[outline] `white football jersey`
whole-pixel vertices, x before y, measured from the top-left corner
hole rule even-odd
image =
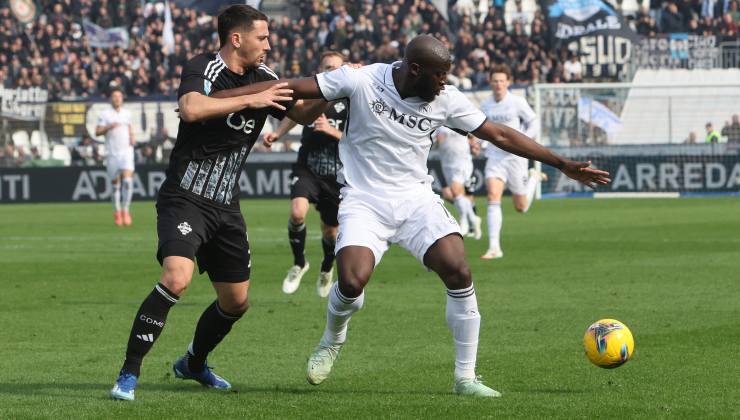
[[[428,175],[427,158],[433,142],[432,133],[442,125],[468,132],[474,131],[485,123],[485,117],[457,88],[447,85],[431,103],[416,97],[402,99],[395,87],[392,76],[392,69],[400,62],[390,64],[375,64],[356,69],[345,66],[333,71],[317,75],[317,83],[325,100],[348,99],[349,107],[345,129],[346,135],[339,144],[339,155],[344,166],[338,177],[338,181],[352,188],[377,196],[408,194],[418,190],[431,191],[432,176]]]
[[[435,139],[439,135],[443,136],[444,140],[440,143],[438,149],[442,166],[459,166],[473,161],[467,136],[462,135],[446,127],[440,127],[434,134]]]
[[[492,95],[481,103],[481,110],[488,119],[495,123],[502,124],[521,132],[530,137],[536,136],[536,115],[527,102],[525,98],[511,93],[507,93],[500,102],[496,102],[494,96]],[[512,154],[492,145],[485,148],[485,153],[488,158],[503,158]]]
[[[106,144],[106,153],[111,155],[118,156],[133,153],[133,147],[130,143],[130,137],[129,132],[131,124],[131,114],[127,109],[121,108],[117,112],[112,106],[100,113],[98,117],[97,126],[106,126],[119,122],[119,126],[110,130],[105,134]]]

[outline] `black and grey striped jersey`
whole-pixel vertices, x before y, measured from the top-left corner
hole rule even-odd
[[[338,152],[338,139],[331,136],[314,130],[314,124],[304,126],[302,133],[301,144],[298,154],[297,164],[306,168],[318,176],[326,178],[336,179],[337,173],[342,167]],[[348,102],[345,100],[331,102],[324,113],[330,125],[342,132],[344,132],[348,114]]]
[[[190,123],[180,120],[176,144],[171,155],[166,179],[159,194],[187,196],[223,208],[238,209],[239,180],[244,162],[257,139],[269,114],[281,120],[286,113],[273,108],[256,109],[249,109],[205,121]],[[277,75],[264,64],[249,70],[243,75],[232,72],[218,54],[208,53],[193,57],[184,67],[178,92],[178,98],[190,92],[198,92],[204,95],[209,95],[217,91],[235,88],[258,82],[278,79]],[[289,108],[291,104],[284,104]]]

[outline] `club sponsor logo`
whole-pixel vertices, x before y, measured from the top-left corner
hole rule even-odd
[[[186,235],[192,231],[192,229],[188,222],[181,222],[177,227],[177,229],[183,234],[181,235]]]
[[[371,110],[378,116],[382,116],[386,114],[388,118],[395,122],[410,128],[419,130],[423,132],[429,131],[432,127],[432,121],[428,118],[410,114],[400,113],[394,108],[390,106],[382,99],[376,99],[369,103]]]
[[[233,129],[238,131],[242,131],[246,134],[250,134],[254,131],[256,124],[256,119],[251,119],[247,120],[240,114],[232,113],[227,116],[226,122],[229,127]],[[235,115],[238,119],[234,118]]]
[[[142,314],[139,318],[140,320],[145,322],[145,323],[157,326],[161,328],[164,326],[164,322],[155,320]]]

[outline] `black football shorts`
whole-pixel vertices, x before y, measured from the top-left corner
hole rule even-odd
[[[236,283],[249,280],[251,268],[250,251],[246,227],[241,212],[222,209],[182,197],[174,196],[160,196],[156,204],[157,212],[158,245],[157,258],[161,265],[166,256],[179,256],[197,260],[200,273],[207,272],[211,281]]]
[[[340,195],[340,185],[333,179],[321,178],[308,169],[299,165],[294,165],[293,168],[291,190],[291,199],[299,197],[304,197],[311,203],[315,204],[317,210],[323,223],[329,226],[335,227],[339,224],[337,219],[338,209],[341,200]]]

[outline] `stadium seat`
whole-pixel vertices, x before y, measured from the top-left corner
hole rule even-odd
[[[17,149],[21,147],[25,150],[28,151],[30,147],[30,144],[28,132],[24,130],[15,131],[11,136],[13,143]]]
[[[51,159],[55,159],[63,161],[65,166],[69,166],[71,163],[71,154],[69,149],[65,145],[57,144],[52,147],[51,154]]]

